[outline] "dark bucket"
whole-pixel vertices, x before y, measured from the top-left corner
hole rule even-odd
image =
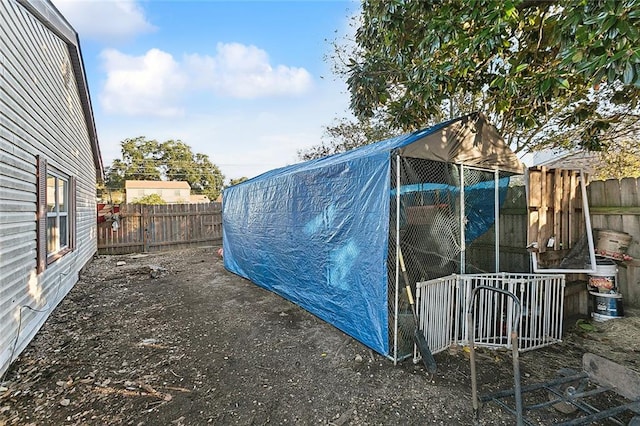
[[[593,318],[597,321],[604,321],[609,319],[623,317],[624,315],[622,294],[618,293],[604,293],[590,292],[593,299]]]

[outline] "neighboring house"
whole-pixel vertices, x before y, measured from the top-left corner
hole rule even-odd
[[[560,151],[547,150],[537,153],[534,157],[534,162],[536,166],[543,166],[549,169],[577,169],[582,170],[589,175],[594,174],[598,169],[603,167],[603,164],[599,157],[598,153],[581,150],[569,151]]]
[[[210,201],[207,195],[197,194],[191,194],[190,197],[190,203],[209,203]]]
[[[97,251],[96,226],[96,181],[102,179],[103,168],[77,33],[49,0],[1,0],[0,6],[0,375],[28,344],[56,306],[78,281],[79,273]]]
[[[189,203],[191,189],[189,183],[185,181],[155,181],[133,180],[125,180],[126,203],[132,203],[148,195],[157,194],[168,204]]]

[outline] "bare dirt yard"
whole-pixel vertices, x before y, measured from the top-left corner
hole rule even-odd
[[[396,365],[345,334],[284,299],[226,271],[216,253],[217,246],[155,254],[96,257],[84,271],[78,284],[54,311],[40,332],[0,381],[0,425],[96,425],[115,424],[138,425],[219,425],[308,424],[340,425],[473,424],[468,351],[461,349],[435,355],[439,371],[430,377],[421,365],[408,360]],[[595,324],[568,322],[563,343],[519,355],[523,384],[552,380],[562,366],[582,370],[581,358],[584,352],[594,352],[637,370],[640,366],[639,316],[629,309],[625,318]],[[483,350],[478,352],[480,393],[513,387],[511,353]],[[479,425],[515,424],[515,418],[492,403],[481,407]],[[571,420],[577,413],[565,414],[550,408],[530,413],[534,425]],[[606,406],[619,403],[615,397],[600,400]],[[624,425],[631,416],[621,417]]]

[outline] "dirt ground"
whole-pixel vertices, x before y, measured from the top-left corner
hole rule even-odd
[[[96,257],[84,271],[78,284],[55,310],[40,332],[0,381],[0,425],[124,424],[129,425],[214,425],[311,424],[338,425],[473,424],[468,351],[461,349],[435,355],[439,371],[430,377],[421,365],[408,360],[396,365],[288,301],[226,271],[216,254],[217,246],[157,254]],[[552,380],[562,366],[580,370],[582,353],[590,351],[640,370],[640,317],[628,308],[626,317],[601,323],[569,321],[563,343],[519,355],[523,384]],[[480,393],[514,387],[510,352],[478,351]],[[481,407],[479,425],[515,424],[514,417],[492,403]],[[574,418],[577,414],[563,414],[551,408],[530,413],[533,424],[549,424]],[[614,396],[601,399],[605,407],[621,403]]]

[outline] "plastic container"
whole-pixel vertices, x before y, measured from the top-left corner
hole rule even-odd
[[[589,280],[588,285],[590,291],[595,291],[603,293],[608,293],[612,291],[617,291],[617,277],[618,269],[616,264],[612,260],[604,258],[596,258],[596,272],[589,275]]]
[[[624,317],[623,300],[622,293],[606,293],[590,292],[593,302],[593,308],[592,317],[597,321],[601,321],[616,318]]]
[[[626,253],[632,238],[628,233],[608,230],[597,230],[596,253],[607,258],[618,259],[622,259]]]

